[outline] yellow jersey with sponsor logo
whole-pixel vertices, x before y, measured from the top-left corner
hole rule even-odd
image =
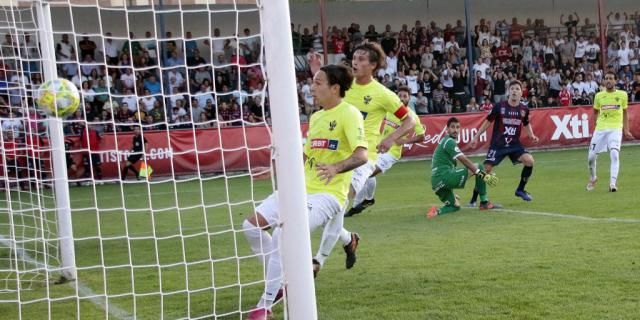
[[[381,138],[384,139],[401,126],[402,121],[393,114],[391,113],[387,113],[384,122],[384,126]],[[426,130],[424,126],[420,121],[419,117],[409,108],[409,115],[415,120],[416,124],[414,127],[414,135],[420,135],[424,134]],[[388,153],[395,157],[396,159],[400,159],[402,155],[402,150],[403,146],[395,144],[389,149]],[[411,136],[411,133],[407,134]]]
[[[328,193],[335,196],[339,203],[344,203],[347,197],[353,171],[337,174],[329,184],[317,178],[316,163],[332,164],[342,161],[350,157],[354,150],[359,147],[368,148],[364,133],[363,117],[359,110],[343,100],[338,106],[328,110],[321,110],[313,114],[310,119],[306,142],[304,148],[304,152],[306,156],[305,167],[306,190],[308,194],[323,193]]]
[[[598,117],[596,120],[596,125],[595,130],[618,129],[623,129],[623,112],[628,106],[628,98],[627,93],[621,90],[616,90],[613,92],[602,91],[597,93],[594,99],[594,103],[593,108],[599,111]]]
[[[394,114],[401,120],[405,118],[409,109],[405,107],[397,95],[381,84],[378,81],[374,80],[365,85],[359,85],[354,81],[349,91],[347,91],[344,100],[359,109],[363,116],[364,122],[365,135],[368,143],[368,157],[371,162],[377,160],[377,152],[376,147],[380,140],[380,132],[383,121],[387,112]]]

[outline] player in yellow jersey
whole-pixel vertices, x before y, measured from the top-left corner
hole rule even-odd
[[[415,120],[408,116],[409,110],[394,93],[374,79],[373,75],[379,69],[385,67],[386,58],[384,52],[377,43],[364,43],[354,48],[352,63],[355,79],[351,87],[346,93],[345,100],[359,109],[364,118],[365,135],[367,140],[369,162],[355,169],[352,178],[349,199],[352,199],[364,187],[365,183],[374,171],[377,153],[386,153],[398,139],[404,136],[412,130],[415,124]],[[346,255],[346,269],[352,268],[356,261],[356,251],[359,239],[359,235],[343,229],[339,235]],[[387,111],[393,114],[401,121],[400,127],[384,139],[380,140],[380,130]],[[321,252],[330,252],[335,243],[327,242],[324,233],[321,244]],[[313,267],[318,269],[318,264]],[[325,257],[316,257],[321,259]]]
[[[594,132],[589,146],[588,159],[588,163],[590,178],[586,188],[589,192],[594,189],[597,181],[596,168],[596,161],[598,153],[609,151],[611,161],[610,168],[610,173],[609,192],[617,192],[617,178],[619,170],[619,155],[622,139],[622,135],[629,139],[634,139],[630,131],[628,115],[627,116],[628,97],[626,92],[615,89],[616,78],[616,74],[612,72],[606,72],[604,79],[605,91],[598,92],[595,97],[593,106],[594,116],[596,120]]]
[[[367,143],[365,139],[363,118],[359,110],[342,99],[353,81],[352,70],[345,66],[329,65],[321,68],[315,75],[311,90],[317,105],[322,106],[321,110],[311,116],[307,138],[304,149],[306,191],[309,211],[309,227],[311,232],[321,226],[335,230],[333,237],[326,240],[335,242],[342,227],[344,206],[348,196],[352,170],[367,162]],[[267,278],[264,293],[257,306],[249,315],[248,320],[271,319],[271,308],[281,288],[281,264],[278,243],[281,230],[277,225],[279,215],[277,211],[277,193],[273,193],[256,208],[256,213],[245,221],[243,225],[245,235],[256,255],[264,257]],[[265,230],[270,227],[275,227],[271,237]]]
[[[410,115],[416,122],[413,132],[397,140],[388,152],[378,155],[375,170],[366,182],[364,188],[358,193],[354,199],[354,205],[344,216],[349,217],[353,215],[358,214],[375,203],[374,196],[377,182],[375,177],[380,173],[384,173],[392,167],[401,158],[403,145],[424,141],[425,128],[420,121],[419,117],[410,109]],[[382,136],[384,138],[400,127],[400,120],[391,113],[387,113],[386,117],[384,121],[384,126]],[[402,86],[398,88],[398,96],[405,105],[408,105],[411,95],[410,89],[406,86]]]

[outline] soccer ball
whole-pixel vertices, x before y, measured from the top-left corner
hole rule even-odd
[[[39,88],[37,92],[36,102],[42,111],[49,115],[62,118],[67,117],[75,113],[79,106],[80,102],[80,95],[76,86],[71,82],[65,79],[58,78],[44,82]]]

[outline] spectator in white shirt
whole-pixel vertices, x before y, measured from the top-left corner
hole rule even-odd
[[[144,97],[143,97],[139,100],[139,104],[143,107],[144,112],[148,112],[153,109],[156,99],[155,97],[151,95],[151,92],[147,89],[145,89],[144,92]]]
[[[632,52],[632,51],[627,47],[626,42],[622,41],[620,44],[620,48],[618,51],[618,56],[619,60],[618,61],[619,67],[623,67],[629,65]]]
[[[574,82],[572,82],[569,88],[568,87],[569,92],[576,92],[579,94],[577,95],[582,95],[583,92],[585,92],[586,87],[584,82],[582,80],[582,75],[578,73],[575,77]]]
[[[200,91],[196,92],[195,96],[197,97],[199,107],[203,107],[206,105],[206,101],[209,100],[214,101],[214,97],[211,93],[210,88],[205,85],[201,85],[200,87]]]
[[[106,63],[110,65],[117,65],[118,61],[119,52],[118,49],[119,45],[116,44],[111,37],[111,33],[107,32],[105,36],[104,48],[104,52],[106,59]]]
[[[124,104],[126,103],[129,110],[133,113],[134,113],[138,110],[137,103],[137,98],[134,94],[132,89],[126,89],[126,95],[121,99],[121,103]]]
[[[387,56],[386,59],[386,74],[391,75],[389,76],[394,77],[397,75],[398,67],[398,59],[396,55],[394,50],[391,50]]]
[[[122,86],[126,89],[133,89],[135,85],[135,80],[136,82],[135,76],[133,73],[132,69],[128,68],[126,68],[124,73],[120,76],[120,79],[122,83]]]
[[[593,95],[597,92],[599,87],[597,83],[594,79],[593,75],[589,73],[589,74],[586,75],[586,79],[585,83],[584,90],[588,95]]]
[[[587,50],[589,42],[585,40],[582,36],[579,36],[577,41],[576,44],[576,49],[574,55],[575,60],[578,61],[583,58]]]
[[[441,32],[437,31],[435,34],[431,41],[431,42],[433,46],[433,53],[434,57],[436,60],[440,60],[441,56],[444,51],[444,47],[445,43],[444,40],[441,35]]]
[[[474,74],[478,71],[480,71],[480,76],[481,78],[486,80],[486,71],[491,67],[482,60],[480,58],[479,61],[478,59],[474,65],[473,64],[472,70],[474,73]]]

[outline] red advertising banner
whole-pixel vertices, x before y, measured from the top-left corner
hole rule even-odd
[[[219,173],[227,171],[246,171],[251,168],[268,167],[270,159],[270,132],[266,126],[253,126],[243,128],[237,127],[214,129],[176,130],[171,132],[151,131],[143,133],[149,144],[146,156],[147,162],[153,167],[154,175],[183,175],[203,173]],[[523,131],[521,140],[528,149],[548,149],[588,145],[594,125],[592,108],[588,106],[574,107],[536,109],[531,111],[530,120],[534,133],[541,139],[537,146],[531,142]],[[122,165],[129,154],[132,142],[132,133],[104,134],[99,147],[104,178],[118,177],[118,159]],[[446,133],[446,121],[453,115],[430,115],[421,117],[421,122],[426,126],[426,136],[424,141],[410,146],[405,146],[403,157],[412,158],[425,158],[432,155],[438,143]],[[480,137],[479,142],[474,150],[468,145],[487,113],[464,113],[455,115],[461,122],[463,128],[459,138],[460,147],[467,154],[483,153],[488,149],[492,127]],[[630,124],[632,133],[636,138],[640,138],[640,105],[632,105],[628,110]],[[303,124],[300,129],[305,137],[307,125]],[[80,156],[75,156],[76,162],[80,164]]]

